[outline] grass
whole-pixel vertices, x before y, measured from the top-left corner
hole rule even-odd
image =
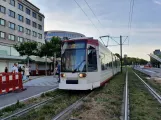
[[[129,90],[130,106],[130,119],[133,120],[161,120],[161,106],[157,100],[148,92],[147,88],[145,88],[143,84],[132,71],[132,69],[129,69]]]
[[[121,108],[123,96],[123,92],[125,79],[125,75],[124,73],[122,74],[120,73],[111,79],[109,83],[105,86],[95,90],[92,95],[88,97],[88,98],[84,100],[84,104],[81,110],[76,110],[71,117],[71,118],[75,119],[90,120],[120,120],[121,112]]]
[[[57,114],[70,105],[86,94],[86,91],[85,93],[81,93],[76,91],[77,92],[72,91],[74,92],[65,91],[66,94],[62,95],[61,97],[57,98],[56,99],[51,101],[47,104],[37,109],[31,111],[27,114],[23,116],[18,118],[14,118],[13,120],[47,120],[51,119]],[[51,97],[52,96],[54,95],[52,94],[46,94]]]
[[[146,82],[153,88],[157,91],[156,92],[160,94],[161,96],[161,84],[158,83],[154,80],[149,79],[149,80],[145,78],[148,77],[146,74],[142,73],[139,71],[135,70],[136,73]]]
[[[36,98],[33,98],[28,100],[24,102],[21,102],[17,101],[17,103],[8,107],[4,108],[5,109],[0,110],[0,118],[2,118],[8,116],[13,113],[17,111],[21,110],[27,107],[40,102],[45,100],[51,97],[53,97],[57,95],[62,94],[65,92],[61,90],[54,90],[56,91],[46,92],[48,93],[43,93],[40,97]]]
[[[0,117],[2,117],[3,115],[3,117],[8,115],[9,114],[10,114],[14,111],[21,108],[25,107],[25,104],[21,103],[18,101],[17,102],[17,103],[8,107],[4,108],[5,109],[0,110]]]

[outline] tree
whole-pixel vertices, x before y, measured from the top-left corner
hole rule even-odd
[[[34,41],[30,42],[26,42],[15,44],[13,47],[19,52],[20,56],[22,56],[27,55],[28,61],[28,66],[29,64],[29,56],[33,55],[37,55],[38,47],[38,43]]]
[[[54,55],[55,53],[57,57],[60,57],[61,55],[61,44],[62,42],[60,38],[58,37],[53,37],[50,41],[46,41],[46,43],[41,46],[39,50],[38,55],[41,57],[45,56],[50,57],[54,57]]]
[[[144,65],[148,63],[149,62],[143,59],[131,57],[127,57],[126,60],[126,64],[128,65],[137,64]]]
[[[122,57],[117,53],[114,54],[120,59]]]
[[[38,56],[42,57],[45,56],[46,58],[47,61],[47,57],[54,57],[54,69],[55,67],[56,58],[61,56],[61,46],[62,42],[60,38],[58,37],[53,37],[50,41],[46,41],[46,43],[41,46],[38,53]],[[47,62],[46,64],[46,70],[47,68]]]

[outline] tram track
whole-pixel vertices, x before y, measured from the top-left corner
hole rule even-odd
[[[17,112],[12,114],[7,117],[0,119],[3,120],[9,120],[13,118],[14,117],[18,117],[22,116],[27,113],[34,109],[44,105],[49,102],[55,99],[57,99],[57,98],[62,96],[63,94],[59,95],[56,96],[43,101],[33,105],[23,109],[23,110]]]
[[[128,68],[126,68],[126,76],[125,80],[124,93],[124,100],[123,111],[124,109],[123,114],[123,120],[129,120],[129,96],[128,92],[129,94],[128,85]]]
[[[124,91],[124,109],[123,120],[136,119],[144,119],[144,114],[146,114],[150,111],[148,110],[151,109],[157,111],[156,113],[160,115],[161,111],[159,108],[161,108],[158,104],[161,103],[161,96],[149,85],[136,73],[134,71],[130,70],[129,72],[127,68],[126,75]],[[74,101],[69,104],[64,108],[59,111],[53,116],[49,119],[56,120],[64,120],[76,109],[83,105],[83,100],[91,94],[94,92],[90,92],[90,93],[84,95],[76,98],[78,99]],[[41,107],[45,105],[58,98],[63,96],[63,93],[62,95],[58,95],[36,104],[24,109],[21,111],[15,113],[5,118],[1,119],[2,120],[9,120],[16,117],[20,117],[19,119],[14,119],[17,120],[23,119],[22,116],[27,114],[32,110],[37,109],[41,109]],[[153,120],[158,120],[159,116],[152,116],[156,119]],[[143,92],[140,94],[138,94],[138,92]],[[67,99],[69,98],[65,97],[63,98]],[[131,80],[133,81],[132,84],[131,82],[130,84]],[[75,96],[71,94],[70,96]],[[155,100],[156,98],[158,101],[158,102]],[[131,96],[131,100],[130,102],[130,98]],[[133,85],[133,88],[129,88],[132,87]],[[146,96],[147,94],[148,96],[148,97]],[[56,101],[55,105],[57,103]],[[150,92],[151,94],[148,93]]]
[[[148,84],[135,72],[133,71],[136,76],[138,77],[148,90],[151,94],[151,96],[152,94],[154,98],[155,97],[157,99],[160,104],[161,104],[161,96]]]
[[[140,71],[136,70],[134,70],[135,73],[141,77],[139,78],[141,78],[151,87],[159,94],[161,95],[161,87],[160,80],[157,80],[160,78],[152,77],[148,77],[148,75]]]
[[[121,109],[122,94],[123,92],[125,78],[125,74],[120,74],[115,77],[105,86],[101,88],[99,88],[91,92],[82,92],[78,94],[78,91],[66,91],[64,95],[56,100],[52,100],[45,103],[28,111],[25,113],[24,111],[24,115],[17,115],[18,118],[14,118],[14,120],[41,120],[39,119],[46,120],[66,120],[67,118],[71,118],[74,120],[73,118],[77,113],[78,112],[84,111],[87,107],[88,109],[88,105],[92,105],[91,108],[91,110],[95,108],[99,110],[100,109],[99,107],[101,103],[102,109],[102,110],[107,112],[99,112],[106,118],[119,118],[119,116]],[[96,107],[92,106],[95,105],[96,105]],[[97,103],[97,105],[95,104],[93,103]],[[89,117],[90,119],[90,116],[88,113]],[[104,117],[98,116],[102,118]],[[93,116],[91,116],[91,117],[95,117]]]
[[[84,98],[89,94],[85,93],[77,93],[78,91],[76,93],[71,91],[63,91],[63,94],[61,94],[54,96],[50,97],[48,96],[49,98],[43,101],[33,105],[25,108],[20,111],[14,113],[6,117],[1,119],[2,120],[13,120],[11,119],[18,120],[26,120],[41,119],[45,119],[47,116],[50,119],[54,118],[52,117],[54,116],[58,118],[55,120],[58,120],[63,115],[70,110],[68,107],[73,108],[79,104],[83,99]],[[51,115],[50,112],[53,112]],[[63,111],[65,110],[66,112]],[[59,106],[61,107],[58,107]]]
[[[160,120],[161,118],[160,113],[161,115],[161,104],[160,100],[161,96],[147,83],[134,71],[131,69],[129,69],[129,81],[128,79],[129,85],[129,111],[130,109],[129,115],[129,119],[136,120],[140,119],[152,120],[150,119],[156,120]]]
[[[118,120],[120,119],[121,111],[121,107],[123,99],[123,94],[125,82],[125,72],[122,73],[124,74],[119,74],[115,76],[103,87],[99,88],[94,91],[93,90],[93,94],[83,100],[83,105],[72,112],[72,113],[69,118],[63,119],[57,119],[60,120],[81,120],[79,119],[86,120],[104,120],[113,119]],[[77,104],[81,104],[81,101],[80,103]]]
[[[87,95],[81,98],[75,102],[71,105],[69,106],[58,114],[53,118],[51,119],[54,120],[63,120],[68,118],[66,117],[70,117],[71,113],[75,110],[79,108],[83,105],[83,99],[84,99],[90,96],[93,92],[94,91],[91,92]]]

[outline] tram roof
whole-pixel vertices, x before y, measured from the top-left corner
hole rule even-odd
[[[88,39],[92,40],[96,40],[98,39],[93,39],[93,37],[80,37],[76,38],[69,39],[69,41],[72,40],[83,40]],[[102,43],[98,40],[99,45],[105,49],[108,49],[114,56],[118,58],[115,54],[110,51],[105,45],[102,44],[104,43]],[[67,39],[66,41],[68,41]]]
[[[68,40],[80,40],[89,39],[93,39],[93,37],[77,37],[79,38],[74,38]]]

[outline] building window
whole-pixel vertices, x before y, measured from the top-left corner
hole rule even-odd
[[[27,38],[27,42],[30,42],[32,40],[28,39]]]
[[[5,26],[5,20],[0,18],[0,25]]]
[[[24,30],[24,28],[23,27],[18,25],[18,30],[19,32],[23,32]]]
[[[27,19],[26,17],[26,24],[30,25],[31,24],[30,19]]]
[[[0,31],[0,38],[4,38],[3,39],[5,38],[5,33]]]
[[[8,37],[9,40],[11,40],[15,41],[15,35],[9,34]]]
[[[14,31],[15,29],[15,24],[11,22],[9,22],[9,28],[13,29]]]
[[[0,5],[0,12],[5,14],[6,12],[6,8]]]
[[[15,6],[15,0],[10,0],[10,4],[13,6]]]
[[[37,34],[34,30],[33,32],[33,36],[36,37],[37,37]]]
[[[24,38],[20,37],[18,37],[18,41],[21,42],[25,41],[24,40]]]
[[[18,4],[18,10],[19,8],[22,12],[23,10],[23,5],[19,3]]]
[[[23,18],[24,20],[23,16],[22,16],[18,14],[18,20],[23,22]]]
[[[37,23],[35,22],[33,22],[33,27],[37,28]]]
[[[13,17],[14,19],[15,17],[15,12],[14,12],[11,10],[9,10],[9,16]]]
[[[38,29],[42,30],[42,26],[38,24]]]
[[[38,38],[41,39],[42,39],[42,34],[39,34],[38,32]]]
[[[31,34],[31,30],[26,28],[26,34],[30,35]]]
[[[41,22],[42,20],[42,18],[39,14],[38,18]]]
[[[29,16],[30,14],[30,9],[26,8],[26,12]]]
[[[32,16],[35,18],[37,18],[36,13],[34,12],[32,12]]]

